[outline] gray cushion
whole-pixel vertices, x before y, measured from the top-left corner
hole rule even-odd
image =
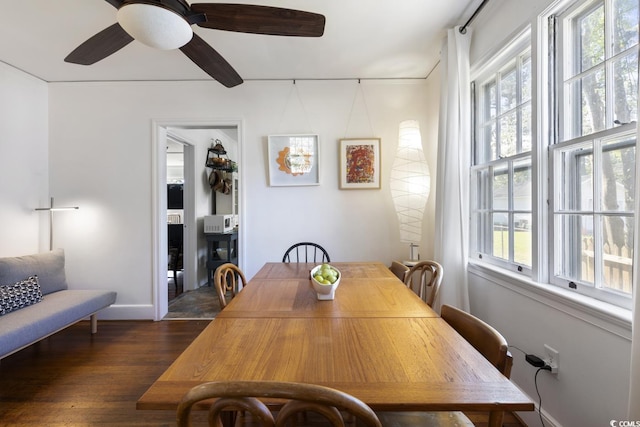
[[[37,276],[32,276],[24,280],[11,285],[0,285],[0,316],[4,315],[8,313],[39,302],[42,300],[43,296],[39,285]]]
[[[44,253],[14,257],[0,258],[0,285],[13,284],[26,278],[32,276],[37,275],[39,284],[44,295],[57,291],[68,289],[65,273],[65,259],[63,249],[57,249],[52,251]]]

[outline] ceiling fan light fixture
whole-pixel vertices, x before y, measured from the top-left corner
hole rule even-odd
[[[150,4],[140,3],[131,3],[121,6],[117,13],[117,18],[118,22],[123,29],[136,40],[148,46],[159,49],[166,50],[170,50],[180,48],[189,42],[193,36],[193,30],[187,21],[180,15],[166,8]]]

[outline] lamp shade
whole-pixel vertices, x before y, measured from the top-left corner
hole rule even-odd
[[[168,9],[156,5],[141,3],[132,3],[120,7],[117,13],[117,18],[118,22],[123,29],[136,40],[144,44],[154,48],[166,50],[176,49],[181,47],[188,43],[193,37],[193,30],[187,21],[180,15]]]
[[[424,210],[430,193],[430,175],[429,168],[424,155],[418,120],[408,120],[400,123],[399,128],[399,139],[397,151],[391,170],[390,185],[391,194],[399,222],[400,230],[400,241],[406,243],[420,243],[422,236],[422,222]]]

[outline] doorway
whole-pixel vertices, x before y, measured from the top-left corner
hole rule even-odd
[[[184,148],[186,144],[168,132],[167,137],[166,173],[167,177],[167,222],[168,286],[168,304],[184,292],[184,227],[184,189],[185,185],[184,172]]]
[[[233,145],[238,166],[236,186],[237,190],[237,207],[238,223],[242,223],[243,214],[242,167],[242,134],[241,121],[237,120],[206,122],[186,122],[176,121],[154,122],[153,149],[155,161],[152,168],[153,176],[153,264],[154,320],[162,320],[168,312],[168,286],[174,282],[168,280],[168,254],[167,250],[168,238],[168,195],[167,186],[169,175],[167,168],[168,161],[167,140],[179,143],[184,148],[183,157],[184,178],[183,187],[183,268],[177,279],[184,292],[193,291],[207,286],[207,250],[204,232],[204,216],[212,213],[212,194],[208,178],[208,172],[205,167],[208,150],[215,140],[223,140],[226,144]],[[242,266],[244,250],[244,234],[239,227],[238,238],[238,264]]]

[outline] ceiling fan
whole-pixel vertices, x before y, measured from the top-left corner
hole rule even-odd
[[[104,0],[118,9],[117,22],[93,36],[79,46],[64,59],[67,62],[90,66],[123,48],[135,39],[149,46],[161,49],[180,49],[184,54],[209,75],[228,88],[244,83],[242,78],[224,58],[204,40],[192,31],[191,25],[220,30],[269,35],[310,37],[320,37],[324,34],[325,17],[319,14],[291,9],[255,5],[220,3],[199,3],[190,5],[184,0]]]

